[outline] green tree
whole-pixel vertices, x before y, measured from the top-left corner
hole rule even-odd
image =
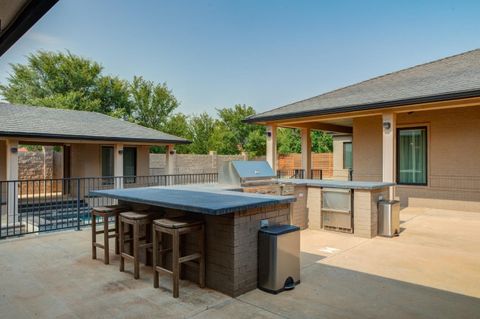
[[[26,64],[11,64],[12,70],[7,80],[8,85],[0,85],[0,93],[11,103],[23,104],[79,110],[93,111],[108,114],[129,114],[131,107],[126,82],[115,77],[103,76],[101,65],[93,61],[75,55],[69,52],[61,53],[39,51],[28,56]]]
[[[192,139],[191,132],[189,129],[189,118],[184,114],[180,113],[176,113],[168,117],[168,118],[163,128],[163,132],[170,134],[183,137],[190,140]],[[175,146],[177,153],[182,154],[190,153],[190,146],[188,143],[187,145],[183,144],[180,144]]]
[[[217,109],[217,113],[219,117],[218,130],[222,142],[218,150],[219,153],[226,154],[238,154],[246,149],[245,148],[249,134],[254,131],[259,129],[258,126],[245,123],[244,120],[247,117],[256,113],[253,107],[244,105],[237,104],[234,107],[228,108]]]
[[[190,118],[188,127],[189,131],[188,135],[192,143],[189,148],[191,153],[198,154],[208,154],[210,150],[214,150],[214,144],[215,144],[213,140],[216,122],[211,116],[204,112],[198,115],[194,115]]]
[[[159,84],[155,84],[154,82],[145,80],[141,77],[135,76],[130,86],[130,91],[133,104],[135,108],[132,114],[134,119],[138,124],[155,129],[161,130],[167,121],[169,115],[179,106],[179,102],[168,88],[165,83]]]
[[[313,131],[311,132],[312,140],[312,151],[316,153],[326,153],[333,152],[333,140],[332,135],[321,131]]]
[[[266,130],[264,126],[259,126],[258,129],[251,131],[248,136],[247,141],[245,145],[245,149],[250,159],[258,156],[264,156],[266,153]]]

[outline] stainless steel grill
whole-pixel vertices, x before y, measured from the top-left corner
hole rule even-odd
[[[275,173],[266,161],[231,161],[223,163],[218,172],[218,183],[230,185],[237,187],[241,187],[244,192],[260,193],[264,194],[281,195],[290,195],[294,194],[294,185],[287,183],[280,183],[276,177]]]

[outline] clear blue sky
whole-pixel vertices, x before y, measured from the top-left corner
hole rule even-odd
[[[52,50],[64,50],[96,60],[104,66],[106,73],[130,79],[135,75],[141,75],[150,80],[167,83],[182,104],[179,110],[186,113],[215,112],[215,108],[230,106],[239,103],[251,105],[260,112],[389,72],[480,47],[480,1],[318,1],[216,0],[166,1],[60,0],[58,4],[46,15],[5,54],[0,59],[0,82],[5,82],[10,63],[24,62],[26,55],[39,49]]]

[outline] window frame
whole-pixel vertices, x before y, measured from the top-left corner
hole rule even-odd
[[[123,168],[124,182],[126,184],[132,184],[136,183],[137,170],[138,156],[138,151],[137,147],[124,147],[123,150]],[[134,175],[125,176],[125,153],[126,149],[130,149],[134,151],[134,164],[133,162],[134,168]]]
[[[396,162],[396,185],[413,186],[428,186],[429,180],[429,130],[427,125],[422,125],[420,126],[405,126],[396,128],[396,148],[395,152]],[[425,130],[425,183],[408,183],[400,182],[400,132],[403,130]]]
[[[107,145],[101,145],[100,152],[100,172],[102,179],[102,185],[113,185],[114,183],[114,178],[113,176],[115,171],[114,168],[115,163],[114,156],[115,156],[114,151],[115,151],[113,146]],[[104,175],[103,166],[104,168],[104,158],[103,153],[104,155],[104,149],[111,149],[112,151],[112,163],[111,168],[113,173],[109,176]]]
[[[342,163],[343,165],[343,169],[353,169],[353,145],[352,141],[346,141],[342,143],[342,147],[343,159]],[[351,167],[346,167],[345,162],[346,157],[345,156],[345,144],[350,144],[351,146]]]

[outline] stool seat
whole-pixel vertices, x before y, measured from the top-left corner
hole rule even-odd
[[[127,206],[119,205],[108,205],[110,206],[105,206],[95,207],[94,210],[95,212],[100,213],[114,213],[123,211],[128,209],[128,207]]]
[[[203,224],[203,221],[192,218],[181,217],[177,217],[175,218],[167,218],[157,219],[153,221],[154,224],[163,227],[168,228],[175,229],[197,225]]]
[[[121,216],[128,219],[134,220],[149,219],[151,215],[147,213],[141,213],[129,211],[128,212],[124,212],[120,213],[120,217]]]

